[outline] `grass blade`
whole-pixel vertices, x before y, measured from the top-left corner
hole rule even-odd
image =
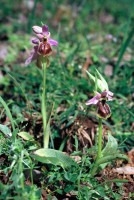
[[[125,52],[134,34],[134,26],[132,26],[132,28],[129,34],[128,35],[128,36],[124,42],[123,42],[120,52],[117,63],[114,70],[114,75],[116,75],[119,69],[119,66]]]
[[[15,131],[15,126],[13,118],[9,108],[5,101],[4,101],[2,97],[0,97],[0,102],[3,106],[6,111],[6,113],[8,117],[10,120],[12,127],[14,133]],[[13,137],[14,139],[14,135],[12,135]]]

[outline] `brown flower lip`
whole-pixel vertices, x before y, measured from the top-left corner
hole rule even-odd
[[[47,43],[41,42],[38,49],[38,53],[42,55],[43,56],[47,56],[51,55],[52,51],[51,45],[50,44],[46,42]]]
[[[110,107],[109,106],[106,102],[105,100],[101,100],[103,101],[99,101],[97,105],[98,106],[97,111],[98,116],[101,118],[106,119],[110,117],[111,113]]]

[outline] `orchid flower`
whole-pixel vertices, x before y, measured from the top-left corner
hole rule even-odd
[[[96,95],[91,99],[86,102],[86,105],[97,105],[97,113],[98,117],[106,119],[109,117],[110,117],[111,113],[109,105],[105,102],[108,101],[112,101],[113,95],[114,94],[110,91],[106,91],[106,90],[101,93],[96,92]]]
[[[108,104],[107,105],[106,101],[112,101],[113,95],[114,94],[110,91],[109,90],[108,85],[106,81],[103,77],[99,72],[97,69],[95,70],[96,72],[95,76],[94,76],[90,73],[87,71],[86,71],[90,79],[91,84],[93,84],[95,89],[94,91],[95,95],[94,97],[86,102],[86,105],[96,105],[97,107],[97,114],[99,118],[102,118],[107,119],[111,114],[110,108]]]
[[[34,38],[32,39],[32,43],[35,45],[32,50],[31,53],[31,54],[27,60],[26,60],[25,64],[27,65],[31,63],[32,61],[36,60],[37,62],[37,66],[41,67],[41,59],[44,57],[49,57],[47,56],[51,55],[52,51],[52,46],[58,46],[58,42],[57,41],[52,39],[51,37],[50,39],[50,32],[48,30],[48,26],[46,25],[41,26],[43,27],[35,26],[32,27],[34,32],[38,38]]]

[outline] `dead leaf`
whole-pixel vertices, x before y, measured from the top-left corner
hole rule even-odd
[[[130,161],[129,161],[128,165],[132,167],[134,167],[134,147],[132,150],[128,152],[128,156]]]
[[[113,169],[113,172],[116,172],[120,174],[125,174],[134,175],[134,167],[126,166],[125,167],[121,167],[119,168]]]
[[[87,132],[84,130],[81,130],[81,128],[84,129],[82,128],[84,127],[80,127],[80,131],[78,128],[78,134],[80,132],[82,134],[83,138],[84,138],[89,141],[89,142],[92,148],[93,144],[92,141]]]
[[[75,162],[80,163],[81,161],[81,157],[79,156],[69,156],[75,160]]]
[[[93,62],[90,56],[88,55],[84,64],[82,68],[82,73],[85,78],[86,76],[86,71],[84,71],[89,69],[87,68],[93,64]]]

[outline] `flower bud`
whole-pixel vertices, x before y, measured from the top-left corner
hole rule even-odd
[[[107,83],[103,77],[98,71],[96,68],[96,76],[94,76],[87,71],[86,71],[90,79],[91,84],[94,84],[95,88],[95,92],[102,92],[106,90],[106,91],[110,90],[108,88],[108,84]]]

